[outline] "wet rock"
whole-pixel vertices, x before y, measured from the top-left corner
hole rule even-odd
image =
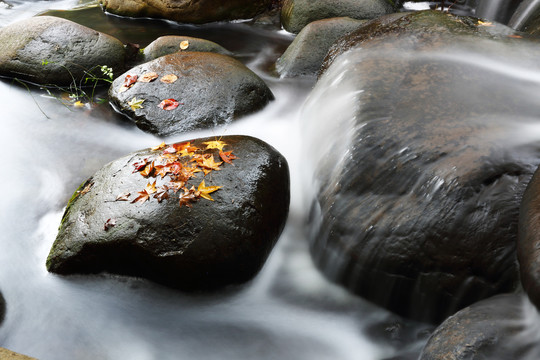
[[[540,238],[539,234],[540,224],[540,173],[537,169],[523,196],[520,209],[519,226],[519,236],[517,244],[517,252],[520,270],[521,282],[531,301],[536,307],[540,309],[540,264],[539,260],[540,256]]]
[[[115,72],[123,72],[124,56],[124,46],[120,41],[110,36],[61,18],[46,16],[40,16],[14,23],[0,29],[0,75],[17,78],[41,84],[69,85],[73,82],[78,82],[88,76],[87,72],[92,71],[98,75],[103,76],[97,67],[104,65],[112,67]]]
[[[298,33],[307,25],[313,21],[337,17],[348,17],[356,19],[372,19],[392,12],[393,8],[389,1],[385,0],[320,0],[316,1],[310,0],[284,0],[281,15],[282,26],[288,31],[294,33]]]
[[[224,21],[240,19],[249,19],[265,11],[270,7],[272,0],[230,0],[226,1],[218,0],[203,0],[197,1],[183,0],[100,0],[101,4],[106,11],[122,16],[162,18],[184,23],[195,23],[197,24],[218,21]]]
[[[150,61],[162,56],[180,52],[186,52],[190,51],[201,52],[211,52],[226,55],[231,55],[231,52],[230,52],[221,46],[213,42],[208,40],[184,36],[163,36],[150,43],[144,50],[144,57],[146,62]]]
[[[339,56],[330,57],[333,61],[319,81],[306,105],[303,117],[312,145],[305,150],[312,158],[317,189],[312,214],[312,251],[315,261],[327,276],[358,294],[399,314],[436,323],[475,301],[515,289],[518,277],[515,248],[520,199],[540,159],[537,133],[529,130],[537,126],[538,103],[529,96],[537,90],[539,85],[514,76],[514,69],[540,70],[534,59],[540,55],[534,43],[508,37],[513,32],[504,26],[484,26],[475,19],[456,17],[438,11],[395,15],[367,25],[345,37]]]
[[[7,349],[3,348],[0,347],[0,359],[7,360],[37,360],[35,358],[20,354]]]
[[[209,128],[228,123],[237,118],[256,111],[265,106],[274,97],[267,86],[259,77],[237,60],[220,54],[197,52],[184,52],[164,56],[134,68],[117,78],[110,88],[109,95],[112,103],[122,112],[135,121],[138,127],[148,132],[163,136],[199,129]],[[127,76],[138,76],[140,80],[145,73],[153,73],[160,75],[155,81],[145,83],[139,81],[125,92],[122,87]],[[163,101],[172,98],[181,103],[175,110],[163,110],[157,106]],[[141,108],[134,108],[128,103],[135,98],[144,100]],[[173,83],[162,83],[163,77],[170,74],[178,78]]]
[[[474,304],[460,311],[448,319],[437,328],[428,341],[422,352],[420,360],[437,360],[441,359],[464,360],[478,360],[482,359],[499,360],[517,359],[526,360],[538,359],[539,353],[537,331],[534,324],[538,319],[538,314],[528,313],[526,302],[521,295],[513,294],[507,294],[490,298]],[[537,319],[532,320],[529,316]]]
[[[276,70],[281,76],[288,77],[311,75],[316,75],[328,51],[333,43],[342,36],[356,29],[366,22],[365,20],[357,20],[346,17],[334,18],[315,21],[309,24],[303,28],[285,52],[276,63]]]
[[[64,214],[57,238],[50,252],[47,262],[48,271],[60,274],[107,272],[142,277],[173,287],[189,290],[216,288],[249,280],[259,271],[284,227],[289,205],[289,174],[286,160],[272,147],[257,139],[244,136],[223,136],[220,141],[225,143],[224,152],[232,151],[236,157],[231,164],[225,163],[204,177],[201,172],[195,173],[195,178],[188,179],[184,189],[167,191],[168,198],[158,202],[158,198],[163,197],[164,183],[172,189],[179,184],[173,183],[170,171],[163,179],[158,174],[159,165],[148,177],[134,171],[134,164],[143,162],[142,171],[154,161],[155,166],[166,161],[161,156],[170,150],[142,150],[112,162],[105,166],[79,188],[70,201]],[[194,163],[195,157],[187,153],[213,154],[215,162],[219,157],[216,149],[202,151],[184,147],[185,155],[177,161],[185,163],[176,179],[180,179]],[[202,179],[206,186],[223,186],[210,194],[214,201],[196,197],[192,200],[195,189],[188,191],[193,184],[198,190]],[[135,201],[154,180],[156,188],[147,201]],[[190,145],[204,150],[214,138],[192,140]],[[118,195],[127,196],[127,201],[116,201]]]

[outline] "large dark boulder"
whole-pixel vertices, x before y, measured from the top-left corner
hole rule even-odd
[[[274,96],[262,79],[234,58],[220,54],[205,52],[183,52],[164,56],[138,66],[118,77],[111,86],[109,93],[111,102],[122,112],[135,121],[138,127],[148,132],[163,136],[199,129],[203,129],[225,124],[235,119],[263,108]],[[159,106],[162,101],[171,98],[176,100],[180,103],[176,109],[170,110],[161,109]],[[159,77],[150,82],[141,82],[143,75],[154,72]],[[137,75],[138,81],[126,90],[124,84],[128,76],[132,78]],[[172,74],[177,78],[174,82],[164,83],[164,76]],[[140,107],[132,107],[134,97],[138,100],[144,100]]]
[[[317,184],[312,216],[312,250],[316,262],[329,277],[368,299],[400,314],[422,320],[439,321],[478,300],[516,288],[518,275],[515,252],[520,199],[540,159],[539,139],[529,130],[538,126],[539,104],[530,96],[540,89],[528,76],[515,76],[515,69],[538,71],[538,47],[533,43],[510,37],[512,30],[502,26],[486,26],[475,19],[428,11],[411,14],[397,14],[366,25],[336,43],[344,53],[336,51],[308,101],[304,112],[305,132],[315,132],[312,145],[305,150],[313,159]]]
[[[539,359],[540,353],[537,330],[539,317],[535,310],[521,294],[506,294],[487,299],[474,304],[460,311],[449,318],[437,328],[428,341],[421,354],[420,360],[440,360],[444,359],[461,360],[508,360],[512,359],[529,360]]]
[[[262,266],[283,229],[288,214],[289,198],[289,174],[286,160],[272,147],[258,139],[242,136],[225,136],[218,140],[224,143],[223,152],[231,151],[238,158],[229,160],[233,164],[223,163],[205,176],[199,171],[177,192],[170,171],[163,179],[159,174],[159,165],[168,161],[163,156],[170,148],[140,151],[107,164],[80,187],[68,204],[56,239],[47,260],[48,271],[61,274],[106,272],[144,277],[169,286],[184,289],[208,289],[244,282],[252,278]],[[217,149],[204,150],[214,138],[192,140],[179,160],[184,166],[170,168],[180,170],[178,177],[184,176],[191,166],[204,170],[195,160],[197,155],[212,154],[217,163],[219,158]],[[214,202],[196,195],[202,180],[206,186],[223,186],[218,190],[209,194]],[[144,194],[146,186],[155,182],[156,189],[146,191],[150,195],[147,201],[138,196]],[[142,171],[153,162],[155,168],[146,178]],[[167,199],[157,200],[164,195],[164,185],[168,185]]]
[[[386,0],[284,0],[281,13],[281,21],[284,28],[288,31],[294,33],[298,33],[307,25],[313,21],[337,17],[348,17],[356,19],[372,19],[393,12],[393,7],[390,1]]]
[[[208,40],[185,36],[176,36],[171,35],[160,37],[148,45],[144,50],[144,60],[147,62],[162,56],[172,54],[178,52],[189,52],[193,51],[200,52],[210,52],[219,53],[225,55],[231,55],[231,52],[214,42]]]
[[[313,76],[317,75],[321,65],[328,51],[334,42],[344,35],[356,29],[366,22],[366,20],[358,20],[345,17],[333,18],[314,21],[303,28],[281,57],[276,61],[276,71],[283,77],[308,76]]]
[[[187,0],[100,0],[101,4],[106,11],[122,16],[163,18],[183,23],[205,23],[217,21],[226,21],[240,19],[248,19],[267,10],[272,3],[272,0],[201,0],[197,1]]]
[[[98,68],[104,65],[113,68],[114,72],[118,73],[124,70],[125,50],[123,44],[118,40],[110,36],[61,18],[46,16],[39,16],[17,22],[0,29],[0,75],[8,76],[41,84],[53,84],[57,85],[80,84],[82,80],[88,76],[88,71],[103,77]]]
[[[517,251],[521,278],[521,282],[531,301],[540,310],[540,171],[537,169],[524,194],[520,209],[519,228],[519,237],[517,245]]]

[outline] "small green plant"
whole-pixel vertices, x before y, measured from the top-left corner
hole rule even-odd
[[[64,65],[59,65],[62,67],[68,72],[72,80],[68,86],[46,85],[42,87],[48,94],[56,98],[66,106],[71,105],[77,107],[81,107],[87,104],[103,103],[107,101],[107,98],[96,98],[96,91],[101,83],[112,83],[114,76],[113,69],[105,65],[97,65],[90,69],[85,69],[84,71],[85,77],[79,80],[77,80],[70,70]],[[65,94],[69,100],[67,104],[64,100],[51,90]],[[54,63],[47,60],[42,60],[41,65],[46,66]]]

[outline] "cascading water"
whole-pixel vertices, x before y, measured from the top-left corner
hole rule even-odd
[[[223,128],[162,139],[143,133],[132,124],[120,118],[105,104],[92,110],[68,108],[38,88],[26,89],[8,79],[0,80],[0,110],[2,117],[0,144],[4,154],[1,187],[4,191],[0,221],[0,289],[7,303],[6,317],[0,328],[0,346],[44,360],[103,359],[163,360],[170,359],[381,359],[405,351],[419,352],[430,327],[407,322],[352,295],[326,281],[311,263],[303,228],[303,220],[307,211],[300,195],[307,186],[299,169],[308,156],[300,155],[300,143],[304,135],[297,128],[298,110],[314,82],[275,78],[263,70],[267,64],[272,63],[291,39],[289,35],[250,26],[244,23],[180,27],[167,22],[144,20],[147,32],[151,23],[165,33],[180,34],[187,28],[194,37],[199,32],[212,40],[223,39],[224,46],[234,51],[270,85],[276,99],[262,111]],[[130,152],[160,143],[221,134],[244,134],[261,138],[278,149],[287,158],[291,170],[292,200],[288,225],[263,270],[253,281],[239,288],[216,294],[190,295],[138,279],[105,275],[63,277],[46,273],[45,260],[54,239],[66,203],[76,187],[106,163]],[[11,1],[12,7],[0,9],[0,27],[50,7],[68,8],[75,5],[73,1],[37,2]],[[97,27],[122,28],[121,34],[136,38],[141,29],[136,27],[136,21],[101,15],[101,20],[92,23]]]

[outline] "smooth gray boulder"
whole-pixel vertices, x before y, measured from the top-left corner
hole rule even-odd
[[[187,36],[175,36],[171,35],[169,36],[162,36],[150,43],[144,50],[144,61],[147,62],[162,56],[180,52],[189,52],[193,51],[200,52],[212,52],[227,55],[232,55],[231,52],[219,45],[211,41]]]
[[[307,25],[313,21],[337,17],[348,17],[356,19],[372,19],[393,12],[394,8],[390,1],[386,0],[288,0],[284,0],[281,13],[281,21],[285,30],[294,33],[298,33]]]
[[[219,21],[227,21],[241,19],[249,19],[268,10],[272,3],[272,0],[202,0],[195,1],[189,0],[100,0],[100,3],[106,11],[119,15],[133,17],[143,17],[162,18],[184,23],[194,23],[198,24]]]
[[[135,122],[137,126],[143,130],[157,135],[164,136],[200,129],[205,129],[229,123],[242,116],[260,110],[273,98],[273,94],[262,79],[234,58],[219,54],[204,52],[183,52],[164,56],[138,66],[118,77],[113,83],[109,91],[110,101],[123,113]],[[159,107],[166,99],[174,99],[179,104],[175,109]],[[144,75],[154,74],[158,77],[149,82],[143,82]],[[125,84],[128,79],[134,79],[138,79],[126,90]],[[144,100],[139,106],[133,106],[134,102]]]
[[[537,331],[539,316],[531,305],[522,294],[503,294],[481,301],[463,309],[443,322],[432,334],[423,350],[419,360],[439,360],[443,359],[462,360],[508,360],[512,359],[529,360],[539,359],[540,353]]]
[[[288,166],[286,161],[273,147],[255,138],[244,136],[224,136],[220,138],[204,138],[136,152],[107,164],[77,190],[68,204],[56,238],[47,260],[47,268],[50,272],[64,274],[105,272],[143,277],[168,286],[188,290],[206,290],[244,282],[253,278],[262,266],[277,240],[287,220],[290,195]],[[226,163],[220,152],[224,153],[230,163]],[[219,189],[206,188],[220,185]]]
[[[16,78],[39,84],[69,85],[73,83],[79,85],[87,77],[90,70],[97,75],[103,76],[98,67],[105,65],[113,69],[115,73],[124,71],[125,50],[123,44],[118,40],[110,36],[64,19],[50,16],[39,16],[17,22],[0,29],[0,75]]]
[[[310,76],[316,76],[325,57],[328,51],[334,42],[342,36],[356,29],[366,22],[366,20],[357,20],[346,17],[319,20],[312,22],[303,28],[280,58],[276,61],[276,71],[283,77]]]
[[[315,261],[327,276],[356,293],[401,315],[425,321],[438,322],[462,308],[487,297],[514,290],[519,284],[516,250],[520,201],[528,182],[540,162],[539,136],[535,135],[540,107],[532,94],[539,90],[537,82],[529,82],[527,77],[515,77],[516,69],[532,75],[540,70],[537,60],[540,52],[535,43],[512,37],[516,34],[504,25],[486,24],[474,18],[460,17],[436,11],[394,14],[375,20],[337,41],[323,66],[324,71],[304,109],[305,132],[312,132],[311,145],[305,151],[312,159],[316,184],[311,223],[313,230],[310,240]]]

